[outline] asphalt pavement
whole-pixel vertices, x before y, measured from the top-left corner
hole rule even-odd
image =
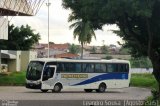
[[[133,87],[118,89],[106,89],[108,90],[104,93],[98,93],[94,92],[90,93],[87,93],[80,89],[76,90],[74,89],[66,90],[62,90],[62,92],[60,93],[53,93],[50,91],[46,93],[43,93],[39,90],[26,89],[25,87],[9,87],[1,86],[0,89],[0,101],[1,99],[0,106],[10,106],[5,104],[10,103],[12,103],[13,102],[12,106],[13,106],[14,102],[16,104],[14,106],[56,106],[96,106],[94,105],[100,106],[111,106],[111,103],[110,105],[106,105],[107,102],[105,101],[120,101],[124,103],[124,99],[125,101],[130,100],[144,100],[149,96],[151,95],[150,89],[143,88]],[[94,104],[94,103],[98,103],[99,104]],[[123,105],[118,105],[121,106]]]

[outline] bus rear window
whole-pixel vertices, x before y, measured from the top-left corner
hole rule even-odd
[[[129,72],[129,65],[127,64],[118,64],[119,70],[119,72]]]

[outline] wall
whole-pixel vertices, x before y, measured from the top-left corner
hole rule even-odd
[[[37,52],[31,51],[22,51],[21,54],[21,70],[23,71],[27,70],[27,66],[30,60],[37,58]]]
[[[115,59],[123,59],[127,60],[131,59],[131,56],[129,55],[114,55],[100,54],[88,54],[84,55],[84,58],[88,58],[91,59],[89,58],[101,59],[106,57],[107,56],[111,56]]]
[[[17,51],[16,56],[17,56],[16,59],[16,71],[21,71],[21,51]]]
[[[7,62],[4,64],[7,64],[8,68],[8,71],[25,71],[27,68],[27,66],[30,60],[37,58],[37,52],[33,51],[10,51],[6,50],[2,52],[5,53],[9,55],[7,58],[5,58]]]
[[[15,54],[16,56],[16,58],[14,59],[8,59],[8,71],[21,71],[20,67],[21,65],[21,57],[20,59],[21,55],[21,51],[8,51],[8,53],[11,52]]]
[[[16,60],[12,59],[8,61],[8,71],[12,72],[10,71],[16,71]]]

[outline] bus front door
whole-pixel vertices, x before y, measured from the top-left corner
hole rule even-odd
[[[46,66],[43,72],[42,80],[42,84],[41,89],[53,89],[54,82],[56,71],[56,66],[52,65],[47,65],[49,66]]]

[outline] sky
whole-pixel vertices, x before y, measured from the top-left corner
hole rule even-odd
[[[71,12],[70,10],[65,10],[62,6],[62,0],[50,0],[51,4],[50,9],[50,17],[49,15],[50,21],[50,26],[49,30],[50,30],[49,36],[50,41],[56,43],[70,43],[79,44],[78,40],[73,38],[73,29],[69,29],[69,26],[73,23],[69,23],[68,21],[68,17]],[[41,37],[40,43],[47,43],[48,41],[48,8],[46,5],[46,3],[44,3],[38,13],[34,16],[24,17],[20,16],[14,17],[9,21],[17,26],[25,25],[27,24],[29,25],[34,29],[36,33],[40,33]],[[105,25],[103,28],[103,32],[102,30],[96,30],[95,32],[96,36],[96,40],[93,38],[91,43],[87,45],[91,45],[100,46],[104,44],[107,45],[113,44],[118,45],[117,42],[118,41],[122,42],[121,38],[120,38],[113,33],[112,32],[111,30],[116,29],[118,29],[119,28],[115,25],[108,25],[110,26]]]

